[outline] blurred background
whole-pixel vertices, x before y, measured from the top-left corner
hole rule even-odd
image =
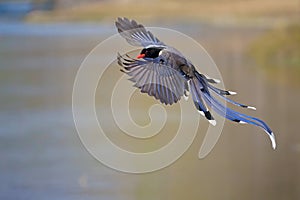
[[[148,199],[229,199],[242,199],[246,200],[259,199],[300,199],[300,136],[298,128],[300,109],[299,103],[300,93],[300,0],[203,0],[199,1],[119,0],[0,0],[0,119],[1,123],[0,130],[0,199],[7,199]],[[119,15],[133,18],[146,25],[175,29],[195,39],[205,48],[215,61],[223,77],[226,88],[239,92],[233,99],[255,105],[258,111],[243,111],[261,118],[268,123],[275,133],[278,145],[274,152],[264,132],[256,127],[247,125],[242,126],[226,121],[223,133],[214,149],[205,159],[199,160],[197,156],[204,137],[201,129],[190,149],[174,164],[157,172],[139,175],[126,174],[107,168],[92,157],[84,148],[77,135],[72,116],[72,89],[77,70],[85,57],[97,44],[116,33],[114,22]],[[141,111],[135,118],[142,119],[139,123],[144,123],[149,120],[144,106],[155,102],[152,98],[136,94],[136,98],[145,104],[132,104],[131,109]],[[100,93],[97,97],[100,108],[107,109]],[[172,134],[172,127],[178,125],[175,120],[164,132]],[[108,77],[113,78],[114,74],[108,72]],[[172,135],[166,137],[171,140]]]

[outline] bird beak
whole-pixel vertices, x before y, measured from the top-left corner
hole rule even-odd
[[[137,57],[137,59],[144,58],[145,56],[145,54],[139,54]]]

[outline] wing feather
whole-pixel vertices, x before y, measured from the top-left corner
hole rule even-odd
[[[186,83],[186,79],[177,71],[171,67],[167,65],[153,61],[145,60],[139,60],[124,56],[118,55],[118,63],[123,67],[123,71],[130,76],[130,81],[134,82],[134,86],[142,90],[140,91],[158,99],[163,103],[167,105],[175,103],[180,100],[184,93]]]
[[[130,20],[126,18],[118,18],[115,24],[118,30],[118,31],[121,35],[123,37],[127,40],[128,43],[134,46],[143,46],[145,47],[151,45],[165,46],[165,44],[163,43],[157,38],[149,31],[147,31],[143,25],[139,24],[134,20]]]

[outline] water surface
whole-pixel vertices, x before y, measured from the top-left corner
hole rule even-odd
[[[222,135],[215,148],[205,159],[200,160],[196,157],[204,136],[200,129],[196,139],[189,150],[174,164],[157,172],[140,175],[124,174],[108,168],[97,161],[85,150],[78,137],[73,122],[71,106],[71,97],[74,78],[81,63],[90,50],[115,31],[112,26],[97,24],[57,24],[31,25],[19,23],[12,24],[2,23],[0,27],[0,103],[1,107],[0,120],[0,152],[1,158],[0,167],[1,171],[0,198],[5,199],[129,199],[247,199],[300,199],[300,137],[298,133],[298,121],[300,92],[298,86],[282,85],[275,82],[255,67],[255,63],[244,53],[249,43],[264,30],[260,28],[211,25],[172,25],[178,30],[195,38],[204,46],[214,59],[223,76],[226,87],[239,92],[234,99],[255,105],[258,110],[245,112],[262,118],[273,128],[279,147],[273,152],[266,134],[258,128],[246,125],[242,126],[227,122]],[[141,105],[133,108],[137,110],[137,118],[148,118]],[[173,123],[166,132],[171,132]],[[99,107],[101,114],[101,100]],[[167,139],[173,138],[170,134]]]

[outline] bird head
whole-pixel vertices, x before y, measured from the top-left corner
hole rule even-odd
[[[158,57],[160,53],[163,48],[159,47],[151,47],[147,48],[144,48],[137,57],[138,59],[141,58],[154,58]]]

